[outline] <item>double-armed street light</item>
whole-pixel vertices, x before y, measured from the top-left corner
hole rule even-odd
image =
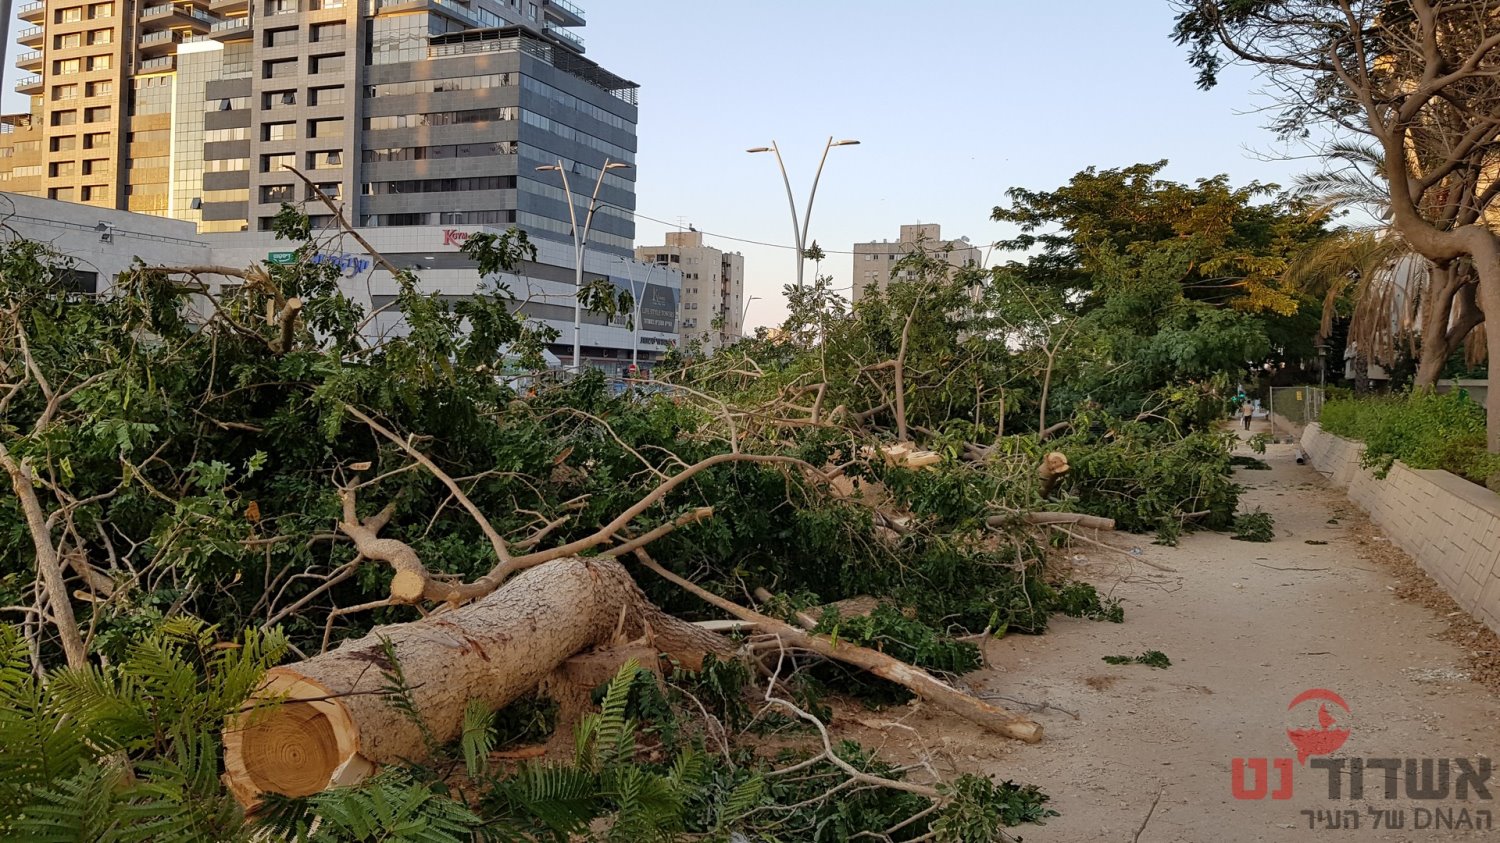
[[[611,162],[607,157],[604,164],[599,169],[599,175],[588,206],[582,228],[578,224],[575,199],[568,180],[567,170],[561,158],[556,164],[535,167],[538,172],[557,171],[561,176],[568,206],[575,248],[575,288],[573,346],[573,366],[575,373],[582,373],[581,344],[581,325],[582,303],[579,298],[583,289],[584,258],[587,241],[595,213],[599,207],[598,196],[606,173],[611,170],[628,168],[632,165],[621,162]]]
[[[859,145],[860,141],[851,139],[837,140],[830,136],[826,145],[812,184],[807,203],[799,224],[798,212],[786,168],[778,147],[774,139],[769,147],[756,147],[746,150],[750,153],[773,152],[782,174],[791,213],[796,252],[796,282],[799,289],[803,286],[804,263],[811,212],[819,180],[830,151],[833,147]]]
[[[652,273],[659,264],[653,262],[649,263],[645,279],[637,293],[633,267],[636,262],[622,257],[620,261],[625,264],[627,273],[631,282],[631,291],[634,307],[631,366],[639,374],[638,359],[638,350],[642,316],[642,303]]]

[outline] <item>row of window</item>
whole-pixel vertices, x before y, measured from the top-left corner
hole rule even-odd
[[[166,168],[170,166],[170,156],[143,156],[141,157],[132,157],[127,160],[127,169],[151,169]]]
[[[504,73],[482,75],[373,85],[364,86],[364,98],[436,93],[505,87],[513,84],[512,79],[518,74]]]
[[[306,168],[315,170],[330,169],[336,169],[343,166],[340,151],[333,150],[312,152],[306,153]],[[262,154],[260,172],[277,172],[289,167],[298,167],[296,153]]]
[[[312,24],[309,34],[309,42],[314,43],[342,39],[346,37],[346,23],[342,21]],[[299,44],[299,28],[294,26],[285,28],[269,29],[264,32],[264,47],[279,47]]]
[[[57,135],[49,138],[50,152],[64,152],[73,150],[78,147],[78,135]],[[108,147],[112,141],[111,133],[107,132],[96,132],[82,135],[84,149],[100,149]]]
[[[293,14],[299,12],[299,0],[266,0],[265,7],[266,16]],[[346,0],[308,0],[308,11],[344,8]]]
[[[341,86],[313,87],[308,92],[309,105],[315,106],[345,103],[345,88]],[[266,110],[274,110],[297,107],[298,102],[296,89],[262,92],[262,107]],[[221,102],[221,110],[230,110],[222,107]]]
[[[52,89],[52,101],[60,101],[78,98],[81,89],[86,98],[113,94],[113,80],[103,80],[94,82],[85,83],[80,89],[79,83],[74,83],[54,85]]]
[[[78,48],[86,44],[90,46],[108,44],[113,43],[113,28],[102,28],[87,31],[87,33],[74,33],[62,34],[54,36],[54,49],[69,49]]]
[[[105,54],[82,59],[76,58],[70,59],[54,60],[52,74],[56,76],[76,74],[82,71],[93,71],[108,70],[112,68],[113,56],[109,54]]]
[[[473,177],[404,180],[366,183],[362,187],[362,194],[369,195],[435,193],[486,190],[514,189],[516,185],[516,176],[481,176]]]
[[[201,197],[202,203],[237,202],[247,202],[249,197],[249,188],[241,188],[204,191]]]
[[[295,186],[291,184],[261,185],[259,194],[261,203],[273,204],[278,203],[289,203],[295,201]],[[338,200],[343,198],[342,183],[338,182],[316,184],[317,189],[330,199]],[[309,201],[317,200],[317,193],[310,188],[305,191],[305,198]]]
[[[343,73],[346,63],[344,54],[329,54],[327,55],[316,55],[308,57],[308,69],[312,75]],[[287,59],[267,60],[263,62],[262,78],[268,79],[292,77],[299,75],[299,66],[300,58],[289,58]]]
[[[518,144],[514,141],[502,141],[494,143],[453,144],[412,147],[368,148],[363,150],[363,159],[364,163],[421,160],[435,160],[517,154]]]
[[[510,224],[516,222],[516,211],[505,209],[499,210],[471,210],[459,212],[427,212],[362,215],[360,225],[368,227],[380,227],[481,224]]]
[[[111,122],[113,118],[112,106],[99,106],[83,109],[83,123]],[[79,111],[75,109],[53,111],[51,115],[50,122],[53,127],[76,125],[79,119]]]
[[[204,143],[211,143],[244,140],[249,140],[249,127],[236,127],[234,128],[206,130],[203,137]]]
[[[231,159],[208,159],[203,162],[204,173],[247,171],[249,167],[249,158],[233,158]]]
[[[634,131],[636,127],[634,123],[608,111],[562,91],[552,86],[530,77],[523,77],[521,84],[524,90],[553,101],[571,111],[575,111],[618,129]]]
[[[430,126],[477,124],[495,121],[512,121],[517,119],[519,109],[513,107],[461,110],[364,118],[364,129],[369,130],[396,129]]]
[[[91,4],[85,6],[74,6],[56,10],[54,14],[55,24],[80,22],[85,19],[85,13],[88,20],[113,18],[114,5],[111,1]]]
[[[634,164],[635,152],[610,143],[557,121],[553,121],[547,118],[526,110],[522,115],[522,120],[529,125],[552,133],[566,140],[570,140],[604,153],[613,161]]]

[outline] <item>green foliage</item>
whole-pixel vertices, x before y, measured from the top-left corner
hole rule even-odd
[[[1124,610],[1119,600],[1113,598],[1101,599],[1095,587],[1088,583],[1073,581],[1065,584],[1057,590],[1056,610],[1070,616],[1093,620],[1101,620],[1116,623],[1124,623]]]
[[[1254,453],[1264,455],[1268,444],[1274,441],[1274,435],[1262,432],[1254,435],[1249,438],[1246,443]]]
[[[1159,669],[1165,669],[1171,666],[1171,661],[1165,654],[1157,650],[1148,650],[1137,656],[1119,655],[1105,656],[1101,660],[1113,665],[1140,664]]]
[[[867,615],[841,616],[836,608],[830,607],[823,613],[814,632],[828,636],[836,643],[840,641],[878,650],[899,660],[933,670],[955,673],[964,673],[977,669],[982,663],[982,656],[978,647],[971,643],[956,640],[939,634],[929,626],[907,618],[896,608],[888,604],[879,604]]]
[[[997,784],[989,778],[966,774],[939,789],[952,800],[943,807],[932,827],[933,839],[947,843],[978,843],[1007,841],[1009,837],[1001,832],[1002,828],[1028,823],[1041,824],[1049,817],[1058,816],[1057,812],[1045,807],[1050,798],[1033,785],[1019,785],[1009,781]]]
[[[249,633],[237,647],[216,642],[214,627],[179,617],[162,623],[129,642],[123,661],[110,666],[55,670],[44,684],[32,673],[26,644],[14,626],[0,627],[0,837],[31,840],[186,841],[242,839],[240,810],[220,784],[218,730],[227,715],[238,710],[267,667],[281,658],[286,644],[281,636]]]
[[[272,796],[260,821],[261,827],[283,838],[305,843],[372,843],[387,841],[403,843],[467,843],[482,824],[481,819],[460,802],[432,787],[423,785],[401,768],[389,768],[355,786],[331,789],[300,800]]]
[[[1484,408],[1474,403],[1463,390],[1440,394],[1419,391],[1396,396],[1332,400],[1324,405],[1320,422],[1323,429],[1338,436],[1363,441],[1365,448],[1361,463],[1383,477],[1397,459],[1416,469],[1443,469],[1482,485],[1500,473],[1500,455],[1489,454],[1486,449]]]
[[[1271,514],[1258,510],[1254,512],[1235,516],[1231,539],[1254,542],[1271,542],[1274,537],[1274,520]]]
[[[1185,526],[1224,529],[1231,524],[1240,489],[1231,479],[1230,447],[1234,436],[1222,432],[1198,431],[1180,437],[1167,425],[1105,419],[1107,429],[1100,435],[1090,430],[1082,419],[1074,424],[1083,430],[1048,444],[1067,455],[1071,468],[1063,487],[1070,494],[1064,508],[1115,519],[1119,529],[1140,532],[1165,530],[1174,537]],[[1184,516],[1202,512],[1208,513],[1188,521]]]

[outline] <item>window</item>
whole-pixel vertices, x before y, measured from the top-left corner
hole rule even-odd
[[[209,159],[204,161],[204,173],[247,171],[249,166],[249,158],[234,158],[232,159]]]
[[[338,22],[315,24],[311,27],[311,33],[310,42],[322,42],[343,39],[346,35],[346,22]]]
[[[328,198],[334,200],[340,200],[343,198],[342,193],[342,182],[333,182],[331,183],[320,183],[316,185],[318,191],[320,191]],[[312,201],[317,200],[317,192],[308,189],[306,197],[307,200]]]
[[[100,106],[85,109],[85,123],[111,122],[112,118],[112,108],[109,106]]]
[[[86,96],[91,97],[113,94],[113,80],[90,82],[86,84]]]
[[[72,135],[65,135],[63,136],[55,136],[49,139],[49,147],[52,152],[63,152],[70,151],[76,148],[77,141],[77,137]]]
[[[267,110],[292,107],[297,104],[297,93],[293,90],[265,91],[262,96],[262,109]]]
[[[297,58],[280,60],[268,60],[263,63],[263,78],[269,79],[295,76],[297,72]]]
[[[315,106],[341,104],[345,102],[345,89],[341,86],[313,88],[310,91],[310,104]]]
[[[265,154],[261,156],[261,173],[277,172],[286,167],[296,167],[296,153],[281,153],[279,154]]]
[[[343,72],[345,65],[345,57],[341,54],[336,55],[314,56],[310,63],[310,70],[312,74],[337,73]]]
[[[55,22],[60,23],[68,23],[83,21],[83,9],[82,5],[58,10],[55,16]]]
[[[87,71],[93,71],[108,70],[112,68],[112,55],[104,54],[106,55],[92,56],[87,59]]]
[[[260,202],[265,203],[281,203],[294,201],[293,185],[287,184],[279,185],[264,185],[260,187]]]
[[[70,187],[64,188],[49,188],[47,198],[60,201],[73,201],[75,193],[74,189]]]
[[[99,45],[112,43],[112,36],[113,30],[109,28],[90,30],[88,36],[88,45]]]
[[[324,169],[337,169],[342,167],[341,152],[336,151],[321,151],[308,153],[308,167],[315,170]]]
[[[70,49],[82,46],[82,33],[72,33],[54,36],[54,49]]]
[[[54,111],[51,116],[51,126],[64,126],[76,124],[78,115],[76,110]]]
[[[513,120],[517,118],[518,109],[511,107],[494,108],[384,116],[365,118],[365,128],[370,130],[479,123]]]
[[[308,121],[308,138],[340,138],[344,136],[344,122],[342,118],[314,120]]]
[[[298,9],[298,4],[297,0],[268,0],[266,4],[266,16],[297,13]]]
[[[72,177],[75,173],[75,163],[70,161],[63,162],[54,162],[49,164],[49,177],[57,178],[60,177]]]
[[[78,95],[78,84],[55,85],[52,90],[52,100],[56,101],[76,98]]]
[[[292,140],[297,138],[296,122],[281,122],[279,123],[266,123],[262,125],[262,141],[268,141]]]
[[[144,145],[151,144],[162,144],[164,148],[171,140],[171,130],[144,130],[127,133],[127,143]]]
[[[106,2],[92,4],[89,8],[89,19],[105,19],[113,17],[113,10],[114,6],[112,2]]]
[[[265,32],[264,45],[268,47],[278,47],[294,45],[298,43],[298,30],[295,26],[290,28],[270,29]]]
[[[107,193],[107,186],[103,185],[87,185],[82,188],[82,201],[87,202],[102,201],[108,198]]]
[[[101,149],[106,148],[110,145],[111,139],[111,134],[107,132],[102,132],[98,133],[90,133],[84,135],[84,149]]]
[[[250,99],[247,95],[240,97],[232,97],[224,98],[218,101],[216,106],[218,111],[244,110],[250,108]]]
[[[101,175],[110,173],[110,163],[109,159],[88,159],[83,161],[82,168],[83,175]]]
[[[75,75],[80,72],[81,67],[81,63],[79,59],[69,59],[65,60],[58,60],[53,62],[53,70],[54,76]]]
[[[235,128],[208,130],[204,132],[204,143],[210,143],[249,140],[249,127],[235,127]]]
[[[205,191],[201,199],[201,203],[244,202],[248,201],[250,190],[246,187],[230,189]]]
[[[337,9],[344,8],[345,4],[345,0],[310,0],[310,6],[312,10],[331,9]]]

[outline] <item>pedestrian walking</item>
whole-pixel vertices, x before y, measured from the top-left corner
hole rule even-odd
[[[1241,403],[1240,411],[1245,431],[1250,430],[1252,420],[1255,410],[1254,404],[1250,400],[1246,400]]]

